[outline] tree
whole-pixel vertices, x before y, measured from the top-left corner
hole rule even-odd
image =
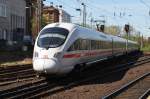
[[[32,26],[31,31],[32,29],[32,35],[34,39],[36,38],[37,34],[37,29],[36,31],[37,26],[36,22],[37,24],[36,19],[36,17],[33,17],[31,21]]]
[[[121,28],[118,26],[113,25],[111,26],[107,26],[105,29],[105,31],[107,34],[118,35],[120,34]]]
[[[46,19],[43,15],[41,21],[41,26],[42,28],[46,26],[47,24]]]

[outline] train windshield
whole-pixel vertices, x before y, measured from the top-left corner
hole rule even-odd
[[[41,30],[41,32],[38,39],[37,44],[39,47],[46,48],[53,48],[61,46],[65,41],[67,37],[67,36],[69,33],[69,31],[63,28],[55,27],[53,28],[44,29],[42,32]]]

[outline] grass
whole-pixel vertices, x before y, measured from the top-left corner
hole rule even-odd
[[[23,60],[10,62],[7,62],[0,64],[0,67],[15,66],[18,65],[25,65],[32,64],[32,59],[27,59],[29,60]]]
[[[143,52],[150,52],[150,45],[147,45],[145,46],[141,49]]]
[[[22,55],[20,56],[25,55],[32,56],[33,52],[31,51],[24,52],[22,51],[0,51],[0,56],[3,55],[17,55],[15,56]]]
[[[24,52],[22,51],[0,51],[0,67],[13,66],[19,65],[23,65],[32,64],[32,58],[33,52],[31,51]]]

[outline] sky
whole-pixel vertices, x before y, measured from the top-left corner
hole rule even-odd
[[[62,8],[72,16],[72,22],[75,23],[82,22],[82,12],[80,15],[80,12],[75,10],[78,8],[83,9],[83,6],[81,5],[82,1],[86,6],[87,18],[87,23],[90,24],[91,17],[92,18],[95,20],[105,20],[106,22],[106,26],[114,25],[121,26],[123,27],[125,24],[129,24],[134,27],[137,31],[141,32],[141,36],[142,35],[145,37],[150,37],[150,13],[149,15],[150,7],[150,0],[47,0],[43,3],[46,5],[50,5],[50,1],[51,3],[52,1],[54,6],[58,5],[62,5]],[[115,12],[115,17],[114,15]],[[121,12],[121,17],[120,15]]]

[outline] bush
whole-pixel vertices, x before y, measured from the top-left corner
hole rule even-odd
[[[146,45],[148,46],[144,46],[142,49],[142,51],[146,52],[150,52],[150,45]]]

